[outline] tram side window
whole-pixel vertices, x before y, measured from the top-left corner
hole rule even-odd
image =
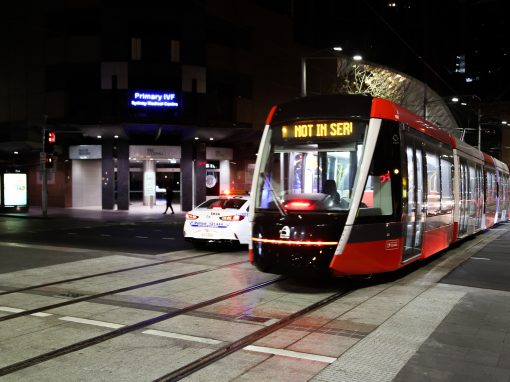
[[[427,205],[427,211],[428,215],[436,215],[440,213],[440,174],[439,161],[438,157],[436,153],[427,152],[426,155],[427,179],[428,190]]]
[[[504,187],[504,193],[505,197],[504,210],[506,210],[507,215],[508,215],[510,208],[510,182],[509,175],[507,174],[505,174],[504,179],[505,180]]]
[[[469,176],[468,174],[469,184],[469,189],[467,201],[468,201],[468,214],[470,218],[474,219],[476,218],[477,210],[476,202],[477,198],[477,193],[478,186],[477,188],[476,170],[473,163],[469,163],[468,168]]]
[[[483,170],[481,164],[476,164],[476,186],[473,197],[474,203],[473,203],[475,210],[475,216],[480,220],[477,224],[481,227],[481,218],[483,206]]]
[[[399,125],[393,122],[385,121],[382,125],[373,156],[359,210],[359,217],[370,216],[389,216],[394,214],[399,202],[394,196],[398,189],[397,185],[402,183],[399,174],[400,164],[400,151],[399,130]]]
[[[508,207],[509,197],[508,193],[509,189],[508,175],[503,173],[501,178],[502,180],[502,204],[502,211],[508,211]]]
[[[496,181],[494,172],[490,170],[488,170],[486,174],[487,178],[487,207],[486,211],[491,212],[495,212],[496,208]]]
[[[453,200],[452,179],[452,157],[446,154],[442,154],[440,159],[441,189],[441,198],[440,203],[442,212],[448,212],[452,210],[454,202]]]
[[[468,167],[466,159],[460,157],[460,210],[459,233],[463,234],[467,232],[468,220],[468,192],[469,188],[468,173]]]

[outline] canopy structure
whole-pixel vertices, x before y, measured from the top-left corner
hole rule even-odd
[[[337,75],[333,93],[368,94],[372,96],[388,99],[405,107],[414,113],[423,117],[449,133],[458,137],[460,129],[449,107],[439,95],[424,83],[408,75],[383,66],[365,62],[357,62],[347,57],[337,57]]]

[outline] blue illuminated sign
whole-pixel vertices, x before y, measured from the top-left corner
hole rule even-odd
[[[175,108],[179,107],[179,104],[176,93],[172,92],[141,91],[134,91],[130,94],[130,98],[129,102],[132,107],[141,108]]]

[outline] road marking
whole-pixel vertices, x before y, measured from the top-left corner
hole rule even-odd
[[[1,308],[0,306],[0,311],[2,311],[12,313],[17,313],[25,311],[26,310],[22,309],[7,307],[2,306]],[[40,312],[36,313],[31,314],[31,316],[41,317],[45,317],[52,316],[52,314]]]
[[[263,325],[268,326],[269,326],[279,321],[279,319],[273,318],[274,319],[270,319],[264,322]]]
[[[142,332],[144,334],[154,335],[159,336],[190,341],[195,342],[210,344],[219,344],[223,342],[218,340],[207,338],[199,337],[180,334],[176,333],[166,332],[163,331],[150,329]]]
[[[480,257],[472,257],[469,259],[480,260],[485,260],[489,261],[491,260],[490,258]]]
[[[164,237],[161,239],[166,240],[175,240],[175,238],[171,237]]]
[[[243,348],[244,350],[256,352],[289,357],[293,358],[309,360],[332,364],[336,359],[336,358],[282,349],[251,345],[250,345]],[[168,338],[179,339],[188,341],[215,345],[224,343],[224,341],[213,339],[163,331],[159,330],[149,329],[140,333],[144,334],[158,336]],[[70,322],[114,329],[118,329],[127,325],[81,318],[69,316],[59,317],[59,320]],[[23,312],[25,309],[22,309],[0,306],[0,311],[15,313]],[[50,314],[41,312],[32,314],[32,316],[43,317],[53,316]]]
[[[37,312],[39,313],[35,313],[31,314],[32,316],[41,317],[48,317],[54,315],[52,314],[41,312]]]
[[[66,234],[71,235],[75,235],[78,233],[73,232],[69,232]]]
[[[267,353],[275,355],[287,356],[288,357],[304,359],[326,363],[333,363],[336,359],[336,358],[312,354],[293,351],[282,349],[273,348],[258,346],[250,345],[243,348],[245,350],[263,353]]]
[[[108,234],[100,234],[100,236],[105,237],[109,237],[112,235]]]
[[[145,236],[134,236],[137,238],[147,239],[149,237]]]
[[[125,326],[126,325],[112,323],[101,321],[86,319],[68,316],[67,316],[59,318],[59,320],[60,320],[78,323],[97,326],[110,328],[115,329],[117,329]]]
[[[0,309],[0,311],[3,311],[13,313],[18,313],[24,311],[23,309],[13,308],[1,306]]]

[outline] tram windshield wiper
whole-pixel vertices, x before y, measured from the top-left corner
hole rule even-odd
[[[272,183],[270,179],[267,174],[268,173],[262,172],[261,171],[261,176],[267,186],[267,187],[271,194],[273,201],[274,201],[277,208],[282,216],[287,216],[287,214],[284,209],[282,203],[278,197],[272,186]]]

